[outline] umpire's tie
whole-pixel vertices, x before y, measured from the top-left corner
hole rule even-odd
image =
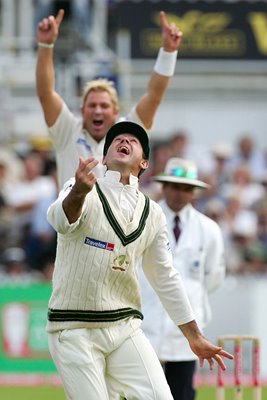
[[[174,218],[174,225],[173,230],[176,241],[177,242],[179,238],[181,232],[179,224],[180,223],[180,219],[178,215],[177,214]]]

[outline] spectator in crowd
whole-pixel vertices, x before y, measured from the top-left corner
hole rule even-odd
[[[79,399],[102,400],[110,398],[110,390],[128,399],[152,399],[171,400],[172,397],[160,364],[152,348],[140,328],[142,316],[137,264],[142,256],[142,264],[147,277],[164,304],[170,316],[186,337],[191,348],[200,359],[200,366],[206,358],[212,368],[215,360],[219,367],[225,368],[221,356],[231,358],[230,354],[207,341],[200,332],[195,320],[178,271],[173,268],[164,213],[158,205],[138,190],[138,176],[148,167],[149,143],[147,134],[141,126],[129,121],[114,124],[106,134],[103,163],[108,167],[104,177],[96,179],[93,169],[97,162],[95,158],[81,159],[75,177],[66,183],[58,198],[48,209],[48,220],[58,232],[58,246],[53,281],[53,291],[49,302],[48,321],[47,327],[50,351],[59,371],[68,397]]]
[[[256,144],[252,136],[253,135],[244,135],[239,138],[239,142],[238,142],[236,151],[234,151],[230,158],[229,162],[229,166],[232,172],[233,171],[240,166],[246,165],[249,170],[253,180],[257,180],[263,177],[266,167],[263,150],[257,148]]]
[[[189,138],[187,133],[181,130],[174,132],[171,136],[170,144],[171,154],[172,157],[187,158],[187,156],[189,145]]]
[[[231,235],[226,247],[226,260],[227,272],[233,274],[237,274],[250,272],[257,273],[266,271],[266,248],[259,240],[257,234],[257,217],[252,211],[246,210],[241,210],[235,218],[233,222],[232,231]]]
[[[261,195],[257,200],[252,204],[252,206],[256,206],[258,205],[260,206],[266,203],[267,197],[267,167],[262,177],[259,177],[258,181],[261,187],[261,191],[260,189]]]
[[[258,237],[261,243],[267,248],[267,200],[264,208],[263,206],[261,209],[256,210],[257,215],[258,227]]]
[[[231,180],[224,184],[220,185],[220,192],[221,196],[227,198],[231,196],[235,196],[240,198],[241,203],[242,207],[246,208],[250,208],[253,204],[263,196],[264,190],[263,186],[259,183],[259,177],[256,181],[252,176],[250,168],[245,164],[240,164],[234,168],[231,174]]]
[[[224,244],[226,244],[229,239],[229,231],[227,211],[226,206],[222,200],[216,198],[212,198],[206,202],[205,206],[203,210],[203,213],[216,222],[219,226],[222,232]]]
[[[24,241],[27,254],[27,259],[33,269],[41,270],[44,259],[47,252],[51,258],[53,253],[55,260],[56,250],[56,233],[47,220],[47,210],[50,205],[57,197],[58,191],[56,162],[51,160],[49,165],[47,164],[47,176],[51,178],[54,182],[54,190],[49,193],[38,200],[34,206],[30,217],[28,237]]]
[[[197,322],[201,330],[210,322],[211,314],[208,295],[223,284],[225,273],[224,245],[221,231],[217,223],[195,209],[192,205],[195,189],[207,189],[208,185],[198,179],[197,169],[195,164],[191,161],[175,157],[168,160],[164,173],[153,178],[162,184],[163,199],[159,203],[166,217],[170,244],[175,268],[180,273],[186,288],[188,296],[196,317]],[[183,335],[176,328],[173,322],[164,311],[162,305],[141,274],[141,287],[144,318],[142,327],[155,349],[157,354],[163,365],[174,400],[193,400],[195,397],[194,380],[193,380],[196,367],[196,356],[191,350]]]
[[[142,175],[139,180],[140,187],[143,193],[144,193],[154,200],[157,201],[162,197],[161,184],[153,180],[153,176],[161,174],[164,172],[166,164],[171,154],[171,148],[169,142],[157,142],[159,143],[154,143],[152,148],[149,167]]]
[[[224,199],[225,209],[223,214],[223,218],[221,218],[220,222],[220,226],[223,232],[224,240],[226,247],[230,246],[233,240],[234,234],[234,230],[238,223],[240,223],[235,221],[241,221],[248,217],[254,224],[256,220],[256,215],[254,211],[247,208],[244,208],[241,202],[241,198],[238,195],[230,193],[230,195]],[[247,226],[245,224],[241,226]]]
[[[12,215],[11,211],[7,205],[6,199],[6,195],[8,191],[12,186],[12,180],[9,179],[8,166],[9,168],[8,155],[6,154],[2,154],[1,152],[0,157],[0,234],[1,238],[0,245],[0,251],[7,247],[9,243],[10,237],[10,230]]]
[[[263,196],[259,200],[252,204],[252,205],[251,209],[256,213],[258,225],[258,237],[261,243],[267,248],[267,169],[261,181],[261,184],[264,190]]]
[[[45,197],[49,196],[55,192],[55,182],[51,177],[42,175],[43,167],[43,163],[39,154],[30,152],[31,153],[25,155],[23,159],[21,178],[8,191],[6,195],[6,204],[12,211],[12,222],[10,235],[12,236],[12,242],[18,246],[24,246],[26,240],[28,236],[28,231],[31,221],[33,210],[38,201]]]
[[[60,189],[64,182],[75,174],[78,164],[79,156],[86,158],[92,155],[101,161],[105,135],[107,131],[115,122],[119,113],[118,95],[111,82],[104,79],[91,81],[85,87],[82,100],[81,112],[82,120],[73,115],[61,97],[55,90],[55,77],[53,61],[53,48],[58,38],[59,30],[64,14],[64,10],[60,9],[56,17],[50,16],[42,20],[38,25],[37,39],[38,43],[38,53],[36,71],[36,89],[43,110],[46,123],[54,144],[57,160],[59,187]],[[162,45],[152,74],[145,93],[125,118],[134,121],[142,125],[149,130],[152,126],[155,114],[162,100],[168,85],[170,78],[174,73],[178,48],[181,41],[182,34],[174,23],[168,24],[165,12],[160,12],[160,18],[162,33]],[[100,162],[96,169],[97,176],[102,176],[105,170]]]
[[[55,188],[55,184],[52,178],[47,176],[42,176],[43,167],[43,163],[41,157],[36,153],[29,152],[23,159],[23,170],[22,179],[15,184],[8,192],[7,196],[7,200],[8,204],[16,209],[16,211],[20,212],[31,210],[36,203],[36,201],[47,195],[52,194]]]
[[[52,281],[53,274],[54,270],[55,262],[55,254],[54,249],[47,249],[47,251],[43,251],[42,255],[42,259],[40,261],[40,265],[39,269],[41,274],[42,274],[42,280],[50,282]]]
[[[221,202],[224,203],[224,199],[221,193],[220,194],[218,179],[217,181],[217,176],[211,172],[202,175],[202,179],[207,185],[207,186],[206,190],[196,190],[194,200],[193,198],[194,205],[198,210],[199,211],[204,213],[206,208],[207,203],[213,200],[216,200]]]
[[[27,283],[31,282],[38,281],[43,278],[39,274],[34,271],[32,271],[27,263],[26,254],[25,250],[20,247],[12,247],[5,249],[2,253],[0,257],[1,262],[0,275],[0,282],[2,285],[6,283]]]
[[[243,269],[241,269],[241,273],[244,272],[244,273],[261,274],[266,274],[267,272],[267,250],[265,245],[264,245],[259,241],[257,241],[247,248],[245,252],[244,253],[244,262]]]
[[[49,175],[50,171],[51,163],[53,163],[54,159],[55,159],[53,147],[53,143],[50,137],[48,136],[37,135],[37,136],[32,137],[30,140],[30,144],[32,152],[34,152],[38,153],[41,159],[42,159],[43,167],[42,175]]]
[[[211,157],[210,153],[206,147],[201,145],[195,145],[191,140],[189,136],[186,132],[182,130],[178,130],[171,135],[170,145],[171,153],[171,157],[175,157],[194,160],[196,164],[200,174],[205,173],[210,170],[211,161]]]
[[[232,152],[232,150],[228,144],[221,142],[223,143],[218,143],[214,146],[211,149],[211,161],[210,174],[212,174],[216,179],[217,183],[219,186],[229,181],[230,177],[229,168],[229,160],[231,156]]]
[[[0,153],[0,192],[4,202],[6,202],[6,198],[14,186],[21,178],[21,171],[23,168],[23,164],[14,151],[7,149],[1,148]]]

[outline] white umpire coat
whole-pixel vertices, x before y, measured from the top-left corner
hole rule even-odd
[[[183,279],[198,325],[201,330],[207,325],[211,318],[211,311],[208,298],[208,294],[218,288],[223,282],[225,275],[224,243],[221,231],[217,223],[195,209],[191,204],[184,207],[179,213],[182,231],[178,242],[176,243],[173,232],[173,222],[175,214],[167,205],[165,199],[159,202],[166,216],[169,234],[169,238],[173,256],[173,263],[175,267],[180,273]],[[146,279],[140,268],[140,280],[142,296],[142,310],[144,315],[144,319],[142,325],[143,330],[151,342],[158,356],[161,361],[186,361],[193,360],[197,358],[190,348],[187,341],[179,329],[175,325],[162,306],[158,298]]]

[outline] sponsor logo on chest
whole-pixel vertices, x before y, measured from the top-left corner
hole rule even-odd
[[[85,237],[84,243],[87,245],[95,247],[101,249],[105,250],[112,251],[114,250],[115,244],[108,242],[101,241],[93,238],[87,237]]]

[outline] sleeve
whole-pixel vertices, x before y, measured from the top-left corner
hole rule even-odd
[[[170,317],[177,326],[187,323],[195,319],[182,279],[177,270],[173,267],[171,250],[170,248],[167,230],[167,225],[165,217],[162,211],[161,220],[158,226],[160,227],[154,239],[150,245],[145,251],[143,255],[142,264],[143,270],[150,284],[157,294],[163,306],[168,313]]]
[[[72,178],[66,182],[63,188],[60,192],[58,197],[55,202],[50,205],[47,212],[47,219],[50,224],[57,232],[61,234],[65,234],[70,233],[74,231],[79,227],[80,227],[86,216],[86,207],[87,201],[84,202],[83,210],[81,215],[78,220],[71,224],[69,222],[66,216],[62,205],[64,198],[68,195],[71,190],[74,183],[74,178]]]
[[[205,272],[204,281],[207,292],[209,293],[217,289],[221,285],[224,280],[226,271],[224,245],[222,233],[219,226],[213,221],[209,221],[210,225],[207,247],[207,256],[205,262]]]
[[[134,122],[141,126],[145,129],[149,136],[150,136],[151,132],[151,129],[147,129],[143,124],[143,123],[139,117],[136,111],[136,105],[132,107],[132,108],[127,115],[120,117],[118,122],[125,121],[129,121]]]
[[[79,119],[70,111],[65,102],[64,102],[60,113],[56,121],[48,130],[50,136],[53,142],[56,151],[59,152],[63,151],[67,147],[69,143],[73,143],[74,137],[81,129],[81,123]]]

